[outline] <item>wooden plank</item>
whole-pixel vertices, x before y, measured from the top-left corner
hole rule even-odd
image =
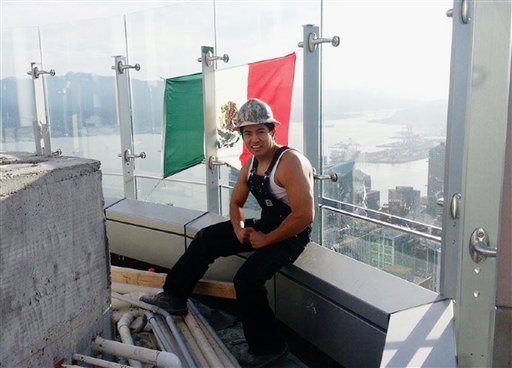
[[[133,269],[116,266],[111,266],[111,280],[112,282],[129,284],[154,288],[162,288],[165,281],[166,274]],[[201,279],[194,289],[193,293],[201,295],[206,295],[230,299],[236,299],[236,294],[234,288],[233,283],[227,282]]]

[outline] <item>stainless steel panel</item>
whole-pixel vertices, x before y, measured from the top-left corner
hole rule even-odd
[[[386,335],[384,331],[380,329],[314,292],[278,273],[276,277],[276,316],[299,334],[342,365],[348,367],[377,367],[380,363]]]
[[[183,253],[185,249],[185,240],[182,236],[122,223],[107,220],[107,234],[109,241],[109,247],[111,252],[163,267],[171,267]]]
[[[179,234],[185,234],[185,225],[204,214],[205,212],[180,208],[166,205],[127,199],[116,204],[110,207],[106,210],[106,219],[119,221]]]
[[[212,213],[208,212],[186,224],[185,229],[185,235],[190,238],[193,238],[199,230],[207,226],[211,225],[228,220],[228,218]]]
[[[387,329],[389,314],[442,299],[438,294],[392,275],[316,244],[311,242],[293,265],[282,270],[283,273],[323,295],[338,304],[349,310],[356,311],[360,315],[383,329]]]

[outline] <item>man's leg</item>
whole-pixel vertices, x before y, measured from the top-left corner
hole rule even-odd
[[[234,279],[238,305],[246,339],[249,346],[249,353],[258,355],[276,353],[285,350],[286,342],[279,332],[274,313],[269,305],[266,289],[264,285],[279,269],[294,262],[303,250],[306,243],[295,239],[267,246],[257,250],[251,255],[238,271]]]
[[[241,244],[234,233],[231,221],[227,221],[206,227],[198,232],[185,252],[176,263],[167,276],[163,287],[164,292],[152,297],[147,296],[140,299],[168,310],[172,314],[187,314],[186,301],[192,292],[198,281],[204,274],[207,270],[210,264],[214,262],[216,258],[223,256],[227,256],[246,251],[252,250],[252,246]]]

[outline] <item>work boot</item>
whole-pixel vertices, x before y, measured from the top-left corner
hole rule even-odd
[[[163,309],[172,315],[180,315],[178,316],[186,315],[188,311],[187,307],[187,303],[186,299],[175,297],[169,295],[164,292],[161,292],[155,295],[145,295],[140,298],[141,301],[158,307]]]
[[[234,346],[230,349],[232,354],[238,361],[242,368],[259,368],[267,366],[277,361],[288,354],[288,346],[286,342],[282,349],[272,353],[258,354],[254,354],[249,352],[249,347],[247,343],[242,343]]]

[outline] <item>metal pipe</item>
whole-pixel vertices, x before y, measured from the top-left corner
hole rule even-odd
[[[130,313],[125,313],[118,322],[117,325],[121,340],[124,344],[134,345],[134,343],[131,335],[129,326],[133,320],[133,315]],[[142,368],[142,364],[137,360],[129,359],[130,366],[137,368]]]
[[[132,368],[129,366],[125,365],[96,358],[80,354],[73,354],[73,360],[82,363],[90,364],[96,366],[104,368]]]
[[[93,338],[91,346],[96,351],[123,357],[130,359],[135,359],[145,363],[157,364],[155,365],[161,368],[182,367],[181,362],[175,354],[131,345],[105,339],[99,336]]]
[[[145,309],[161,315],[164,317],[179,347],[188,366],[192,367],[195,366],[194,362],[184,342],[180,335],[178,330],[175,325],[171,315],[166,311],[156,306],[143,302],[139,300],[136,301],[113,292],[112,297],[120,300],[129,301],[134,305]]]
[[[221,350],[223,354],[216,353],[223,362],[223,366],[226,367],[230,366],[238,368],[240,365],[236,359],[218,336],[217,334],[203,316],[199,312],[196,306],[190,301],[188,301],[188,307],[191,313],[195,316],[198,321],[201,328],[205,330],[205,335],[213,340],[212,344],[215,348],[216,345]],[[228,361],[224,360],[227,359]]]

